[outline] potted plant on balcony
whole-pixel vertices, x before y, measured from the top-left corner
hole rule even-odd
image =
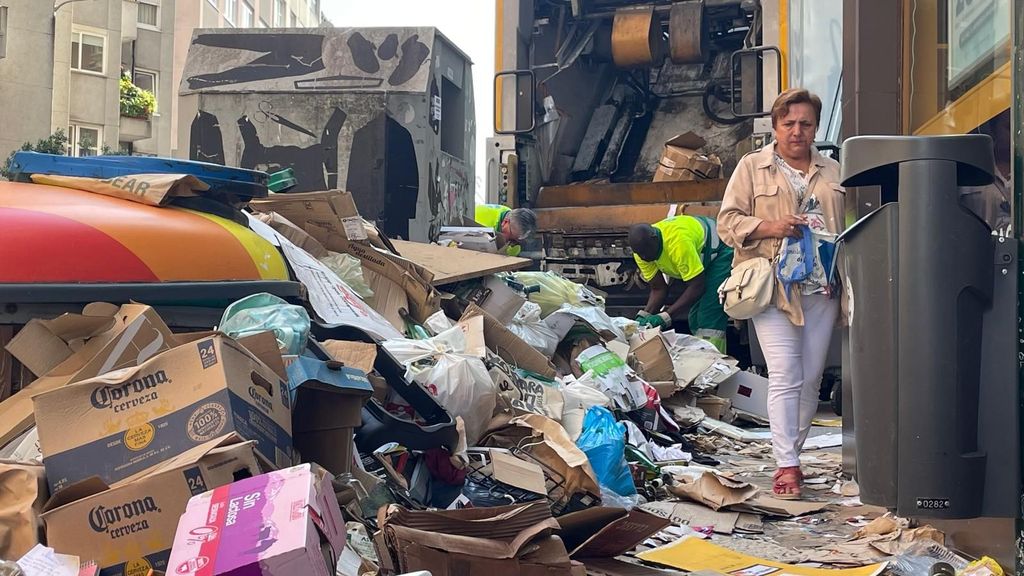
[[[149,120],[155,110],[156,100],[153,93],[140,88],[133,83],[128,73],[122,73],[120,80],[120,115],[125,117],[145,120]]]

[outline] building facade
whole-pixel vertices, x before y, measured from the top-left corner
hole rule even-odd
[[[69,135],[69,155],[95,155],[105,151],[146,155],[172,156],[177,144],[177,90],[194,28],[250,27],[317,27],[325,23],[317,0],[0,0],[0,102],[32,105],[5,105],[0,112],[5,128],[0,136],[0,154],[3,158],[26,142],[35,142],[62,128]],[[148,118],[122,116],[120,106],[120,78],[124,73],[138,86],[155,94],[156,111]]]
[[[0,123],[4,128],[0,133],[0,151],[5,159],[8,152],[17,148],[27,141],[35,141],[49,135],[51,126],[51,103],[53,95],[53,78],[50,66],[39,66],[40,59],[45,62],[52,61],[54,47],[52,22],[52,6],[36,0],[0,0],[0,102],[5,103],[0,108]]]

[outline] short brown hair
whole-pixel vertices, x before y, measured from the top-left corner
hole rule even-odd
[[[777,122],[788,114],[791,105],[805,103],[811,105],[815,112],[816,122],[816,126],[820,126],[820,121],[822,105],[820,98],[816,95],[803,88],[792,88],[783,92],[778,96],[773,104],[771,112],[772,124],[774,128]]]

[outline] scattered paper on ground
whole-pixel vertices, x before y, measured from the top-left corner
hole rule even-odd
[[[737,576],[766,576],[770,574],[774,576],[874,576],[880,574],[887,564],[881,563],[863,567],[837,570],[810,568],[774,562],[738,553],[698,538],[684,538],[678,542],[638,554],[639,559],[691,572],[702,570],[712,570]]]
[[[807,440],[804,445],[804,450],[815,450],[834,447],[840,447],[842,444],[842,433],[836,432],[812,437]]]

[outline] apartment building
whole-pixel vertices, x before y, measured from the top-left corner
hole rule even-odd
[[[37,0],[0,0],[0,126],[4,126],[0,133],[0,163],[9,151],[18,148],[25,141],[36,141],[50,133],[51,121],[51,103],[53,92],[53,78],[50,66],[34,66],[33,62],[52,62],[53,52],[52,6]]]
[[[194,28],[249,27],[312,27],[324,24],[319,0],[0,0],[0,121],[5,128],[0,133],[0,161],[24,142],[40,140],[61,127],[70,137],[70,155],[96,155],[105,150],[136,154],[172,156],[177,142],[177,92]],[[156,95],[156,111],[148,118],[121,115],[120,79],[123,72],[138,86]]]

